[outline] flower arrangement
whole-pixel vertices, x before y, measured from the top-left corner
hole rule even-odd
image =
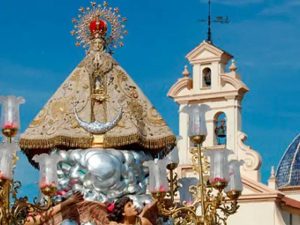
[[[56,195],[63,196],[64,196],[68,193],[67,192],[66,190],[58,190],[56,193]]]
[[[149,191],[153,193],[162,192],[167,192],[168,191],[166,187],[163,185],[159,185],[161,186],[157,186],[151,190]]]
[[[112,213],[115,207],[115,204],[113,203],[109,203],[107,206],[107,211],[111,213],[111,211]]]
[[[210,179],[210,184],[214,186],[215,184],[220,183],[227,183],[227,180],[225,178],[219,177],[215,177]]]
[[[4,122],[3,129],[18,129],[18,127],[16,123],[12,122],[6,122],[5,124]]]
[[[39,186],[41,190],[42,193],[49,196],[54,194],[56,193],[57,189],[56,183],[54,181],[50,182],[46,181],[46,179],[44,178],[42,178],[39,184]]]
[[[41,189],[49,187],[56,187],[56,186],[55,182],[49,182],[51,183],[42,182],[44,183],[40,183],[40,185],[39,185]]]
[[[0,180],[4,180],[2,181],[6,180],[10,180],[10,179],[5,173],[0,170]]]
[[[2,127],[2,132],[5,136],[10,137],[12,137],[16,135],[18,131],[18,127],[17,123],[11,122],[5,122]]]

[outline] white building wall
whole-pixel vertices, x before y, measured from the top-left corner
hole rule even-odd
[[[211,74],[212,84],[211,89],[215,90],[220,89],[220,78],[219,73],[220,75],[220,69],[219,64],[218,62],[214,62],[211,64],[212,76]]]
[[[240,203],[240,208],[239,208],[237,213],[233,215],[228,218],[228,225],[287,225],[281,213],[274,202],[250,202],[248,203]]]
[[[189,150],[190,146],[188,134],[188,129],[189,115],[184,111],[184,107],[187,105],[180,105],[179,110],[179,139],[177,143],[178,150],[179,154],[180,164],[186,165],[187,164],[191,164],[191,160]]]
[[[193,90],[194,92],[198,92],[199,94],[199,91],[202,86],[202,79],[200,79],[201,70],[200,65],[197,65],[193,66]]]

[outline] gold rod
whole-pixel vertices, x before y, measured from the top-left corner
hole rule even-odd
[[[174,200],[174,179],[173,175],[174,177],[173,170],[171,167],[170,172],[170,191],[171,201],[173,204]]]
[[[205,204],[205,195],[204,190],[205,192],[204,188],[203,169],[202,161],[201,150],[201,144],[197,144],[198,151],[198,155],[199,169],[200,169],[199,174],[199,181],[201,181],[201,208],[203,219],[205,220],[206,213]]]
[[[9,219],[8,215],[10,214],[10,193],[11,181],[7,180],[6,180],[3,185],[2,189],[3,193],[3,205],[2,207],[4,208],[5,212],[4,218],[1,218],[4,220],[0,223],[4,225],[9,225]],[[10,135],[8,138],[8,141],[11,145],[12,141],[12,137]]]

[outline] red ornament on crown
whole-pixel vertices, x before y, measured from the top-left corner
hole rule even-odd
[[[79,15],[71,20],[74,25],[74,30],[70,31],[71,35],[76,37],[76,46],[81,46],[84,48],[89,48],[91,44],[93,39],[100,37],[105,40],[105,44],[110,47],[108,49],[120,47],[124,46],[123,41],[124,35],[127,35],[127,31],[125,28],[125,23],[127,20],[126,18],[121,16],[119,12],[119,8],[115,7],[109,7],[106,1],[102,4],[97,4],[92,1],[91,6],[87,7],[81,7],[79,10]]]
[[[102,36],[106,34],[107,30],[107,23],[105,21],[98,18],[95,19],[90,22],[90,26],[89,27],[91,35],[94,37],[98,34],[100,34]]]

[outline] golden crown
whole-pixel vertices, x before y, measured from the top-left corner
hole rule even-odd
[[[71,31],[71,35],[76,37],[76,46],[83,46],[84,49],[90,46],[91,40],[101,37],[101,38],[105,39],[106,46],[115,48],[124,46],[122,40],[127,33],[125,29],[125,23],[127,19],[119,14],[119,9],[115,8],[109,7],[107,2],[105,0],[102,5],[98,4],[95,2],[91,2],[89,7],[81,7],[79,10],[78,18],[73,18],[72,21],[74,25],[74,30]]]

